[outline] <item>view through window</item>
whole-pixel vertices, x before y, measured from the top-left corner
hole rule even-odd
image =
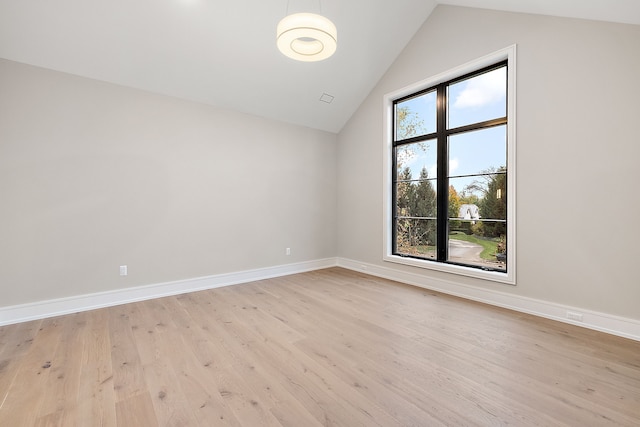
[[[507,174],[507,62],[504,61],[393,101],[394,113],[392,187],[393,208],[392,254],[407,257],[501,272],[507,272]]]

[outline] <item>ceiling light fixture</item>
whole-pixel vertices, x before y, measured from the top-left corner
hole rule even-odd
[[[335,53],[337,46],[337,30],[334,24],[328,19],[322,15],[310,13],[296,13],[287,16],[280,21],[277,26],[277,45],[279,50],[286,56],[296,60],[310,62],[323,60],[329,57]]]

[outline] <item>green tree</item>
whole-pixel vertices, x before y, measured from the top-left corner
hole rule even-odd
[[[412,177],[411,171],[409,167],[404,167],[398,176],[396,191],[396,196],[397,216],[411,216],[412,205],[414,204],[415,196],[415,189],[414,189],[411,181]]]
[[[437,213],[437,205],[436,194],[432,182],[429,178],[427,168],[423,167],[420,173],[419,180],[414,193],[414,202],[412,211],[416,217],[429,218],[435,218]],[[428,220],[425,219],[416,221],[414,233],[417,245],[436,245],[436,235],[435,220]]]
[[[415,192],[414,206],[415,216],[424,217],[436,217],[436,208],[437,204],[436,195],[432,182],[429,178],[427,168],[423,167],[420,172],[419,179]]]
[[[495,219],[502,220],[506,219],[506,211],[507,207],[506,194],[506,169],[502,167],[497,170],[495,174],[490,175],[485,196],[483,198],[480,207],[482,214],[485,219]],[[499,237],[506,233],[505,223],[501,222],[484,222],[484,235],[488,237]]]
[[[461,193],[459,197],[460,205],[465,204],[474,204],[478,205],[480,200],[480,199],[477,195],[472,192],[468,190],[468,185]]]
[[[415,188],[411,181],[412,177],[411,171],[409,167],[404,167],[398,175],[396,187],[396,213],[397,217],[405,217],[412,216],[412,210],[415,198]],[[406,218],[398,218],[396,224],[396,247],[399,252],[407,254],[416,254],[414,233],[413,220]]]
[[[469,199],[476,198],[475,204],[479,207],[481,218],[485,220],[482,225],[474,228],[474,233],[489,237],[499,237],[507,231],[504,223],[488,221],[486,220],[502,220],[506,219],[506,168],[502,166],[498,168],[492,168],[482,171],[482,175],[466,187],[464,193],[470,195]]]

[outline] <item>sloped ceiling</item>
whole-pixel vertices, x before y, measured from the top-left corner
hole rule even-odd
[[[0,0],[0,57],[15,61],[239,111],[331,132],[339,131],[438,4],[445,4],[640,24],[640,1],[635,0],[350,0],[72,0]],[[332,20],[338,28],[338,50],[334,56],[322,62],[310,63],[296,62],[280,54],[275,45],[275,29],[279,20],[288,14],[301,11],[320,13]],[[331,103],[321,102],[323,93],[334,97]]]

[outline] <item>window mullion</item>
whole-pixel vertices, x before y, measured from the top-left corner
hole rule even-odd
[[[437,152],[437,223],[437,260],[444,263],[448,258],[448,157],[447,136],[446,131],[447,123],[446,110],[447,100],[446,85],[440,84],[437,90]]]

